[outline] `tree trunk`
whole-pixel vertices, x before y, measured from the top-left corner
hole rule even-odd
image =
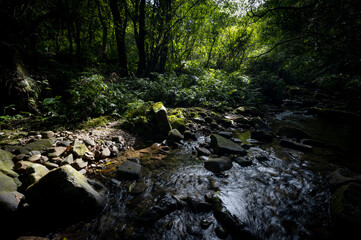
[[[172,19],[171,12],[171,0],[162,0],[160,1],[163,14],[165,15],[164,18],[163,29],[164,27],[163,39],[162,43],[160,47],[160,51],[159,62],[158,71],[161,73],[165,72],[165,68],[168,55],[168,46],[170,37],[170,33],[166,31],[171,23],[171,17]]]
[[[145,43],[145,34],[146,36],[145,27],[145,0],[141,0],[140,2],[139,13],[139,33],[137,42],[138,54],[139,59],[138,63],[138,67],[137,71],[138,75],[144,75],[144,74],[146,70],[146,62]]]
[[[114,33],[115,31],[115,35],[116,41],[120,67],[120,77],[124,77],[128,76],[127,57],[125,47],[125,35],[126,21],[126,17],[122,18],[120,14],[119,6],[117,0],[109,0],[109,4],[113,17],[113,21],[115,28]],[[122,5],[122,10],[124,10],[126,5]],[[124,0],[123,0],[123,4],[126,4]]]
[[[108,34],[108,27],[106,23],[106,18],[105,20],[102,13],[104,10],[101,5],[101,3],[102,2],[98,1],[98,10],[99,20],[101,24],[103,32],[102,33],[102,38],[101,53],[101,57],[102,59],[106,59],[106,53]]]

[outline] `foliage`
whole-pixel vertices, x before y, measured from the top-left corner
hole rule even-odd
[[[109,115],[119,116],[120,111],[125,108],[126,101],[126,97],[123,91],[122,85],[117,83],[111,82],[106,82],[103,76],[98,74],[94,74],[87,77],[83,76],[77,79],[73,79],[71,82],[71,88],[69,91],[71,98],[70,112],[73,114],[73,118],[81,117],[84,118],[105,115]]]

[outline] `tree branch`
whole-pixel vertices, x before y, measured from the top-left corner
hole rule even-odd
[[[260,57],[269,53],[279,46],[284,44],[287,43],[298,40],[304,38],[308,37],[306,36],[301,36],[294,38],[285,40],[277,43],[271,48],[265,52],[262,53],[256,56],[252,57],[249,58],[256,58],[256,60],[257,62]]]

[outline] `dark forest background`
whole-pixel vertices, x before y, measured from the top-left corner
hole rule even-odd
[[[1,97],[0,112],[2,123],[30,117],[40,120],[50,119],[62,122],[80,121],[102,115],[120,116],[130,109],[151,101],[162,101],[168,106],[199,106],[222,110],[241,105],[259,105],[263,103],[281,104],[293,88],[305,92],[320,91],[340,99],[346,99],[351,106],[360,106],[361,72],[361,2],[350,0],[250,0],[246,1],[192,0],[1,0],[0,5],[0,93]]]

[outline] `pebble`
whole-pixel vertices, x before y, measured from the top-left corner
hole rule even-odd
[[[27,160],[31,162],[35,162],[39,160],[40,160],[41,156],[41,154],[36,154],[31,156],[27,159]]]

